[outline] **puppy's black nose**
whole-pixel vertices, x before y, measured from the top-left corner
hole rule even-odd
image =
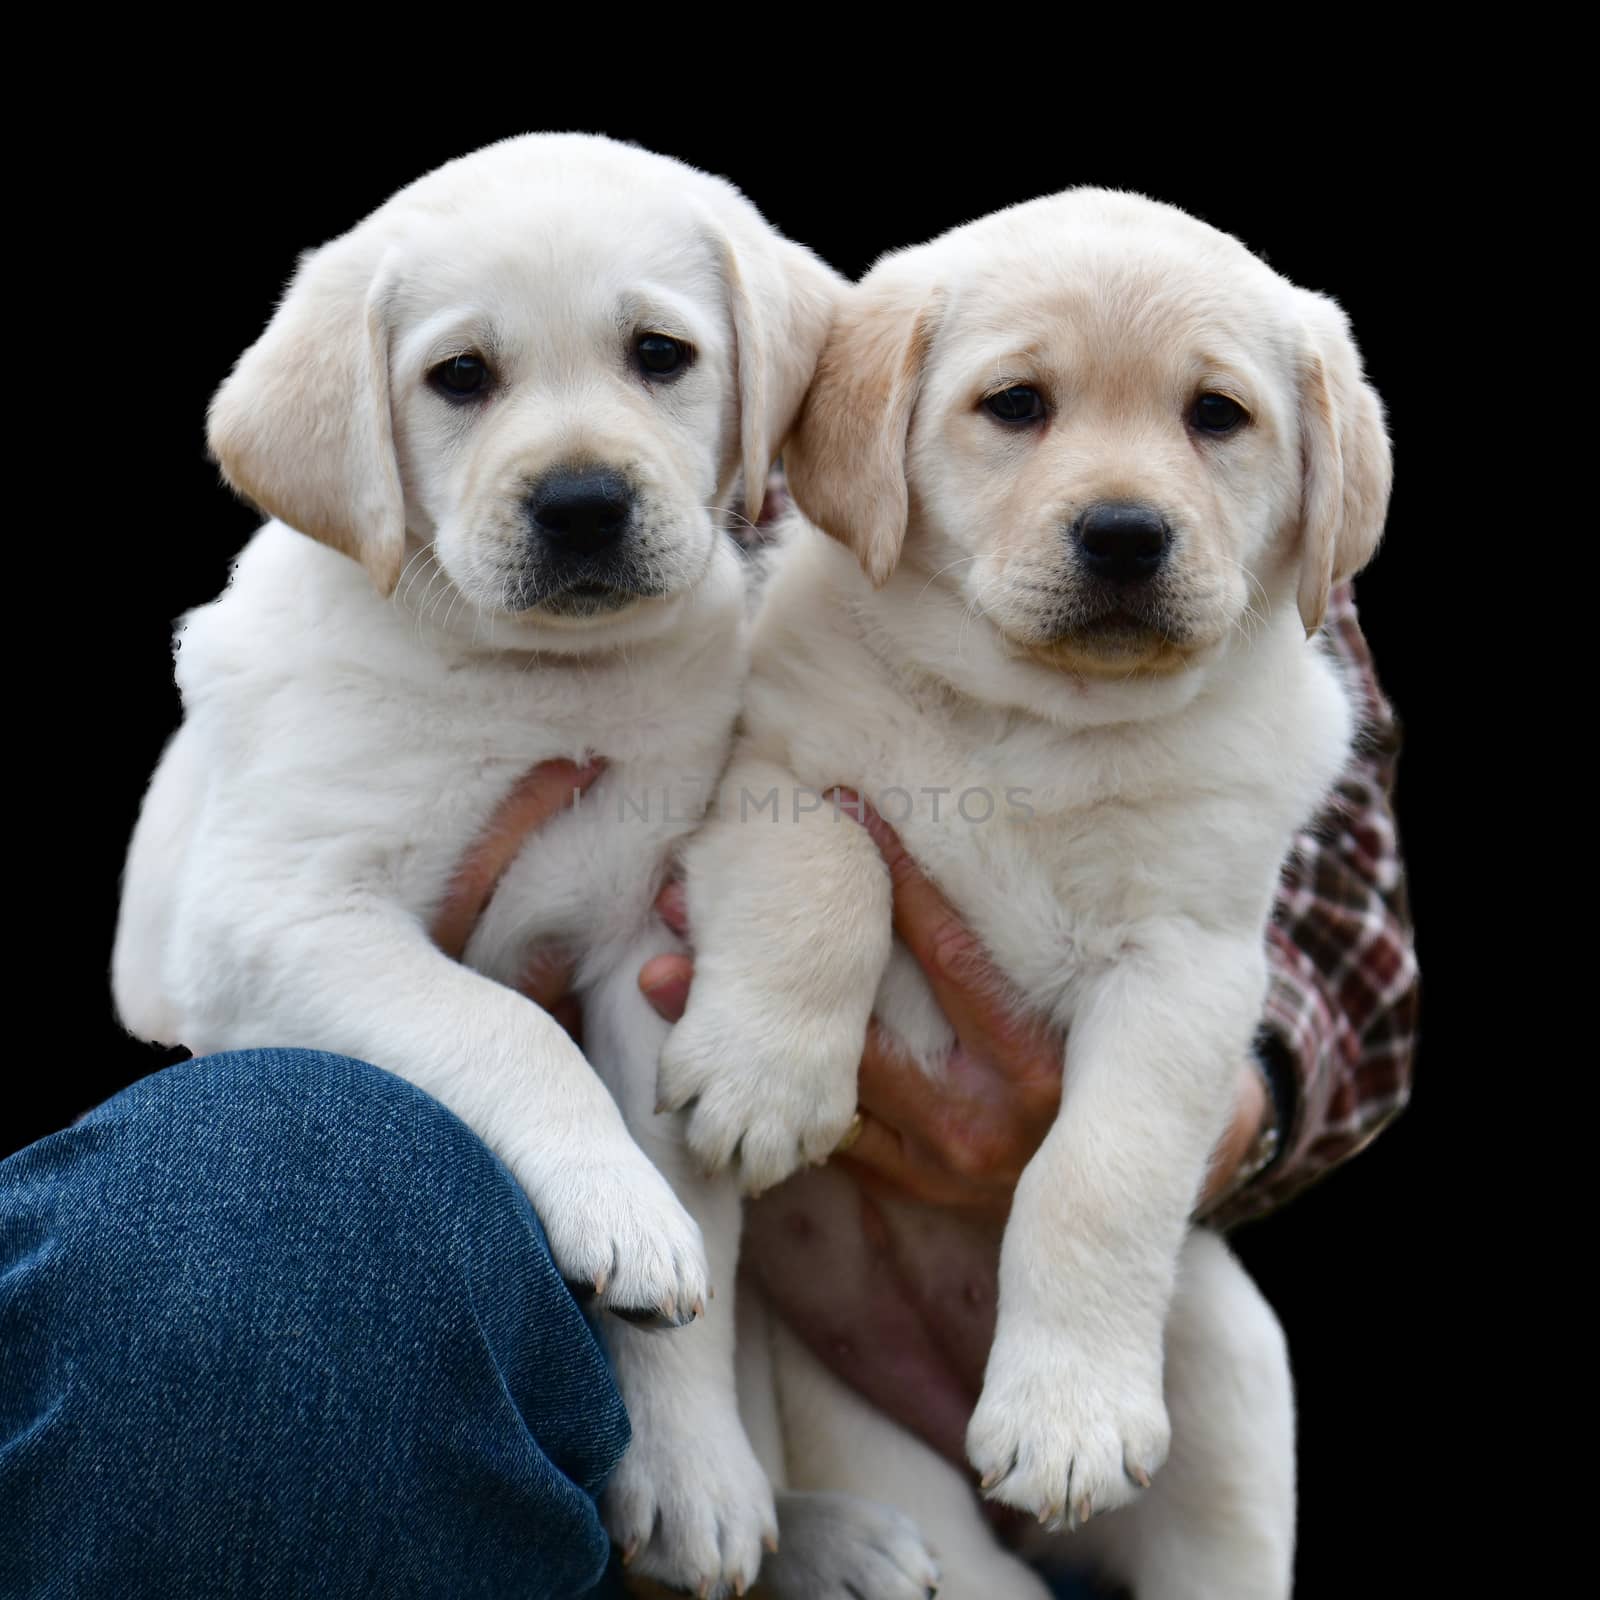
[[[534,529],[554,553],[575,556],[595,555],[616,542],[627,526],[633,509],[633,491],[619,473],[601,468],[555,470],[539,480],[526,502]]]
[[[1134,503],[1107,503],[1096,504],[1082,514],[1073,529],[1086,568],[1095,576],[1112,582],[1125,583],[1142,581],[1154,575],[1163,562],[1172,538],[1166,521],[1152,508]]]

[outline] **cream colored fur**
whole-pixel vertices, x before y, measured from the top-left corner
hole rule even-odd
[[[687,1010],[662,1058],[663,1101],[687,1108],[690,1147],[713,1168],[737,1159],[746,1189],[766,1189],[830,1151],[851,1122],[862,1035],[871,1013],[934,1076],[952,1040],[928,988],[891,936],[889,881],[869,835],[816,797],[843,784],[874,800],[989,950],[1020,1004],[1050,1017],[1067,1038],[1062,1112],[1019,1184],[1001,1258],[999,1323],[967,1449],[991,1496],[1058,1531],[1091,1525],[1056,1548],[1107,1563],[1149,1600],[1283,1596],[1293,1550],[1293,1411],[1277,1322],[1222,1245],[1188,1224],[1266,994],[1263,934],[1282,857],[1346,761],[1354,717],[1334,667],[1314,641],[1330,589],[1373,553],[1390,484],[1382,414],[1337,307],[1290,285],[1232,239],[1166,205],[1085,189],[1016,207],[884,259],[844,302],[786,459],[802,522],[779,563],[758,620],[742,729],[716,818],[692,842],[687,879],[698,966]],[[812,1490],[856,1489],[920,1517],[945,1566],[947,1600],[1039,1595],[1039,1581],[991,1542],[961,1477],[825,1377],[782,1335],[772,1336],[774,1386],[805,1397],[778,1407],[788,1481]],[[1105,620],[1069,533],[1085,508],[1110,499],[1156,506],[1174,535],[1149,621]],[[984,401],[1018,384],[1041,391],[1049,413],[1036,427],[1002,425]],[[1235,399],[1250,420],[1227,437],[1198,432],[1192,407],[1203,392]],[[753,805],[777,790],[777,818]]]
[[[606,1306],[685,1326],[660,1334],[602,1317],[634,1440],[607,1491],[606,1520],[639,1569],[685,1589],[722,1595],[751,1583],[780,1513],[735,1411],[732,1295],[740,1200],[730,1181],[704,1179],[686,1157],[677,1120],[653,1114],[656,1061],[666,1029],[637,990],[639,966],[676,943],[651,910],[672,856],[725,760],[745,671],[745,581],[723,525],[741,474],[758,495],[808,384],[830,317],[837,280],[810,252],[778,236],[731,186],[671,160],[596,137],[528,135],[429,173],[302,264],[276,315],[214,400],[210,438],[227,479],[273,516],[241,555],[226,593],[183,620],[177,666],[185,717],[153,780],[130,848],[114,962],[116,1004],[132,1032],[204,1051],[279,1043],[347,1053],[402,1075],[458,1113],[503,1158],[538,1210],[560,1271]],[[596,613],[538,599],[548,588],[526,502],[544,473],[576,463],[626,474],[635,495],[623,557],[637,592]],[[531,837],[503,876],[458,965],[427,934],[458,863],[515,782],[537,762],[593,753],[609,767],[581,804]],[[588,1060],[554,1020],[510,988],[534,951],[554,944],[578,953]],[[653,330],[688,342],[697,358],[669,384],[651,384],[632,359],[636,334]],[[427,378],[442,363],[474,350],[494,369],[482,402],[450,401]],[[796,1510],[796,1559],[828,1526],[809,1500]]]

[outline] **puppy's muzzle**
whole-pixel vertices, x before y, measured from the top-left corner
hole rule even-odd
[[[1166,561],[1172,542],[1171,530],[1165,519],[1152,508],[1138,503],[1102,502],[1087,508],[1076,520],[1069,532],[1084,571],[1101,582],[1118,586],[1144,584],[1157,576]]]
[[[539,479],[525,501],[531,536],[545,561],[555,568],[587,565],[610,554],[625,536],[631,524],[635,506],[633,489],[621,474],[603,467],[555,470]]]

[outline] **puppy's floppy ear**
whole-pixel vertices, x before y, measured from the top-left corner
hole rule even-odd
[[[393,592],[404,555],[404,510],[399,468],[394,447],[389,393],[386,279],[373,246],[355,234],[305,256],[269,326],[241,358],[210,404],[207,442],[229,485],[271,515],[361,562],[381,595]]]
[[[826,532],[852,550],[875,587],[885,583],[899,560],[909,512],[906,453],[911,420],[937,318],[937,305],[920,287],[868,285],[853,292],[839,310],[784,460],[790,490],[803,512]]]
[[[739,461],[743,475],[746,515],[754,522],[761,512],[769,469],[785,443],[810,382],[844,281],[810,250],[771,231],[741,197],[737,215],[728,217],[726,230],[718,229],[735,336],[739,398]]]
[[[1305,294],[1306,340],[1300,367],[1300,405],[1303,482],[1300,521],[1300,574],[1297,606],[1309,637],[1322,624],[1332,587],[1354,575],[1372,558],[1382,535],[1392,479],[1391,452],[1380,398],[1363,377],[1360,357],[1343,310],[1324,296]]]

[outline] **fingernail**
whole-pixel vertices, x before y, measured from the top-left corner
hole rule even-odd
[[[686,887],[681,879],[672,879],[667,882],[658,893],[654,902],[657,913],[668,928],[686,941],[689,937],[689,922]]]
[[[678,1021],[686,1009],[689,991],[689,984],[681,977],[668,977],[647,984],[641,979],[641,990],[654,1009],[666,1020],[674,1022]]]

